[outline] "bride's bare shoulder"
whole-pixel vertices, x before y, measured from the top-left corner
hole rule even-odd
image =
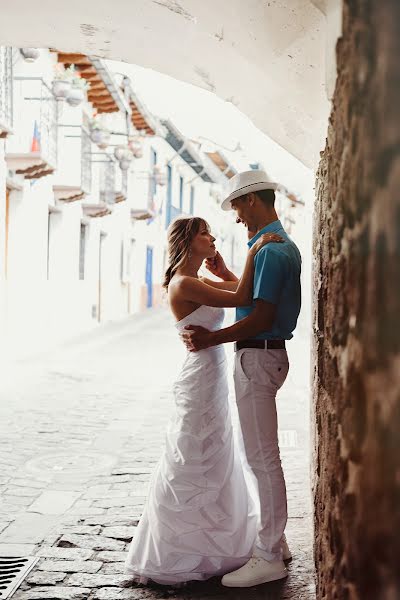
[[[181,292],[191,286],[195,285],[198,280],[197,278],[186,275],[174,275],[169,284],[169,290],[175,292],[173,293]]]

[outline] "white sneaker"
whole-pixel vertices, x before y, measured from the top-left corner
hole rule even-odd
[[[281,543],[282,553],[282,560],[284,561],[288,561],[292,559],[292,555],[287,543],[287,541],[285,535],[282,539],[282,545]]]
[[[243,567],[231,573],[224,575],[221,582],[225,587],[249,587],[285,578],[288,574],[287,570],[283,561],[282,560],[274,561],[268,561],[259,557],[252,557]]]

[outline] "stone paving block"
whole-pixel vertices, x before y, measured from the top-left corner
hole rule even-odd
[[[57,490],[58,491],[46,491],[42,493],[30,507],[29,511],[40,513],[46,515],[57,515],[65,513],[75,502],[79,498],[80,494],[76,492],[61,491]]]
[[[37,544],[22,544],[4,543],[0,543],[0,556],[30,556],[36,554]]]
[[[146,591],[142,589],[124,589],[113,587],[106,587],[98,589],[94,592],[93,600],[141,600],[147,598],[156,598],[160,596],[155,596],[153,592],[150,594]]]
[[[108,498],[94,501],[93,506],[107,509],[115,507],[139,506],[143,505],[146,499],[145,497],[132,497],[127,495],[124,497],[112,498]]]
[[[101,531],[101,527],[97,525],[92,526],[86,525],[79,525],[73,526],[69,525],[64,527],[62,533],[73,534],[88,534],[95,535],[100,533]]]
[[[34,496],[26,497],[28,496],[22,496],[14,495],[10,493],[11,494],[5,494],[4,497],[6,503],[10,505],[10,504],[16,507],[26,507],[32,504],[34,500]]]
[[[11,514],[15,519],[15,513],[16,513],[20,512],[21,508],[21,507],[11,503],[3,501],[1,501],[0,504],[0,512],[1,518],[9,516]]]
[[[96,573],[101,569],[103,563],[98,561],[82,560],[62,560],[46,559],[38,565],[38,569],[42,571],[47,571],[51,572],[58,571],[62,571],[70,573],[78,572],[91,573],[91,574]]]
[[[128,526],[120,526],[118,527],[105,527],[102,532],[102,536],[118,539],[125,540],[123,541],[131,540],[136,530],[136,527]]]
[[[66,572],[49,572],[35,571],[30,574],[26,580],[27,583],[38,585],[56,585],[60,583],[64,580],[66,576]]]
[[[85,510],[78,508],[73,507],[67,511],[66,515],[74,516],[75,515],[82,517],[88,517],[98,515],[105,515],[107,511],[107,509],[100,508],[94,507],[90,507],[89,509]]]
[[[84,561],[92,559],[95,555],[94,551],[89,549],[75,548],[51,547],[41,547],[36,551],[36,556],[47,558],[52,558],[66,560],[84,560]]]
[[[148,484],[144,487],[139,487],[139,486],[133,489],[129,492],[129,496],[133,497],[137,497],[146,498],[148,494],[149,488]]]
[[[43,482],[35,480],[36,479],[20,478],[12,478],[9,483],[16,487],[27,488],[29,489],[34,488],[39,490],[43,490]]]
[[[92,588],[107,586],[120,586],[127,581],[128,577],[124,575],[112,574],[113,575],[101,574],[76,573],[70,576],[66,580],[67,585],[76,586],[89,586]]]
[[[115,516],[122,515],[131,517],[131,519],[140,519],[143,511],[143,505],[138,505],[136,506],[124,506],[112,507],[108,509],[106,514],[110,516]]]
[[[123,574],[124,572],[124,562],[120,561],[121,562],[103,563],[101,569],[101,573],[108,574]]]
[[[101,551],[96,554],[96,559],[101,561],[104,562],[112,562],[125,561],[127,557],[127,553],[124,551]]]
[[[0,534],[0,544],[9,543],[17,544],[18,543],[22,544],[37,543],[42,542],[44,538],[56,524],[57,520],[55,517],[51,517],[47,515],[42,515],[28,512],[17,517],[14,521],[5,531]]]
[[[10,523],[12,521],[7,521],[9,522],[0,522],[0,533],[6,529]]]
[[[40,489],[36,488],[17,486],[10,486],[3,492],[5,496],[11,496],[30,497],[34,497],[40,494]]]
[[[99,535],[95,536],[71,534],[64,534],[59,542],[59,546],[63,546],[71,545],[70,547],[86,548],[96,550],[122,550],[124,547],[124,542],[104,537]]]
[[[107,483],[109,484],[105,484],[93,485],[88,488],[83,496],[85,498],[94,498],[105,497],[107,496],[102,496],[111,490],[111,483]]]
[[[74,587],[56,586],[52,587],[38,586],[26,591],[22,592],[15,596],[15,600],[87,600],[91,591],[89,588],[83,587]]]
[[[124,475],[113,475],[109,476],[99,477],[95,480],[95,485],[111,484],[118,483],[126,483],[130,481],[132,481],[132,475],[128,474]]]
[[[84,498],[86,499],[99,500],[97,499],[120,498],[124,498],[129,496],[129,490],[125,484],[118,490],[105,490],[98,492],[88,492],[84,494]]]
[[[111,516],[101,515],[103,516],[98,516],[88,517],[84,519],[85,524],[91,525],[112,526],[137,526],[139,520],[134,518],[133,519],[128,516],[121,516],[117,515]]]
[[[125,475],[129,474],[140,475],[147,475],[151,473],[153,469],[145,468],[140,468],[130,467],[126,466],[128,467],[117,468],[113,469],[112,474],[113,475]]]

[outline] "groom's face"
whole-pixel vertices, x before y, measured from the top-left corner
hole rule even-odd
[[[236,215],[236,223],[243,223],[249,230],[253,230],[253,222],[254,218],[252,205],[248,196],[249,195],[245,195],[231,201],[231,208],[235,211]]]

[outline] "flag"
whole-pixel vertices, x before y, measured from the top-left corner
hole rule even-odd
[[[148,219],[147,220],[147,225],[151,224],[155,219],[157,215],[157,209],[155,200],[155,196],[153,195],[149,203],[149,209],[154,213],[153,216]]]
[[[31,146],[31,152],[39,152],[41,148],[40,147],[40,133],[37,121],[35,118],[33,136]]]

